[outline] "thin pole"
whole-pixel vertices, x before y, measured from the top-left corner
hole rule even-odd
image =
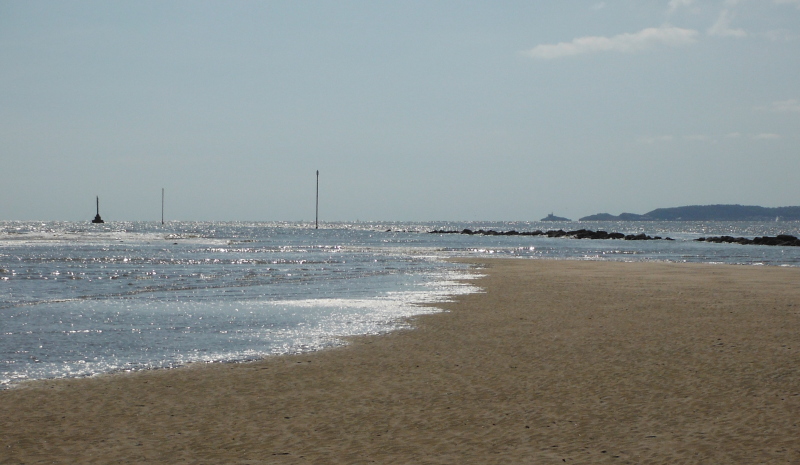
[[[164,188],[162,188],[162,208],[161,223],[163,226],[164,222]]]
[[[319,170],[317,170],[316,173],[316,204],[315,225],[315,229],[318,229],[318,223],[319,201]]]

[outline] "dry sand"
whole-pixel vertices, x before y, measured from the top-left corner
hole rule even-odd
[[[415,318],[417,329],[379,337],[357,338],[347,347],[307,355],[276,357],[254,363],[213,365],[84,379],[36,382],[0,393],[0,463],[66,463],[399,464],[696,463],[713,464],[800,463],[800,268],[684,264],[519,260],[476,260],[488,275],[477,282],[488,292],[459,297],[457,303],[442,305],[450,312]]]

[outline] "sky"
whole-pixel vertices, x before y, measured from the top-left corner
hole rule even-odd
[[[596,213],[646,213],[654,208],[714,204],[759,205],[769,207],[800,205],[800,0],[408,1],[57,1],[0,0],[0,220],[91,220],[98,195],[101,215],[108,221],[160,221],[163,187],[166,220],[314,221],[317,169],[319,172],[319,221],[537,220],[550,213],[574,219]]]

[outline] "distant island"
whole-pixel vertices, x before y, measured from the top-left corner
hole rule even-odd
[[[580,218],[579,221],[777,221],[800,221],[800,206],[780,207],[773,208],[756,206],[730,205],[696,205],[688,206],[656,209],[644,214],[624,213],[613,215],[606,213],[600,213]]]
[[[567,218],[556,216],[552,213],[549,214],[549,215],[544,218],[543,218],[539,221],[569,222],[573,220]]]

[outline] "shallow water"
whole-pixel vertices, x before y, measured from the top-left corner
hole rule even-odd
[[[602,260],[704,262],[790,266],[800,266],[800,249],[694,242],[696,237],[718,235],[747,236],[786,234],[798,235],[798,223],[537,223],[515,222],[481,223],[363,223],[326,225],[318,230],[301,223],[140,223],[0,222],[0,386],[8,387],[25,380],[71,376],[85,376],[114,371],[178,366],[189,362],[250,360],[267,355],[315,350],[338,344],[342,336],[380,333],[398,328],[405,317],[437,310],[417,304],[436,302],[455,294],[477,291],[462,281],[470,276],[467,267],[445,261],[448,257],[481,256]],[[583,240],[524,236],[476,236],[426,233],[433,230],[460,230],[466,228],[522,231],[585,228],[673,237],[674,241]]]

